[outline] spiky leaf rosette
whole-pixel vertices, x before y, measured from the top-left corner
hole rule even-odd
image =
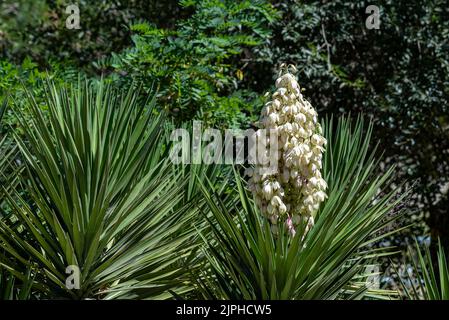
[[[241,300],[328,299],[395,298],[398,293],[377,288],[377,275],[372,273],[383,257],[393,254],[395,248],[375,245],[401,229],[394,225],[407,209],[400,205],[410,193],[400,188],[391,189],[390,185],[394,178],[394,167],[379,174],[380,160],[376,158],[376,148],[369,147],[373,124],[366,126],[360,117],[352,124],[351,118],[345,117],[337,120],[329,119],[323,122],[324,135],[328,141],[327,150],[323,156],[323,176],[328,184],[327,197],[320,207],[315,217],[315,226],[306,232],[305,225],[298,226],[295,236],[282,236],[288,232],[285,228],[279,228],[279,235],[274,235],[270,230],[269,224],[255,205],[236,171],[237,192],[224,193],[209,183],[201,186],[206,205],[202,210],[211,227],[211,237],[204,233],[204,241],[210,268],[203,268],[204,274],[199,278],[201,292],[205,298]]]
[[[94,82],[81,81],[69,87],[49,81],[46,86],[45,111],[30,93],[26,102],[31,116],[28,122],[16,107],[25,138],[14,135],[26,163],[27,199],[12,188],[7,189],[0,185],[0,189],[6,196],[8,204],[12,209],[11,219],[0,219],[0,269],[7,270],[25,284],[28,270],[34,270],[33,288],[44,298],[165,299],[190,291],[187,281],[189,274],[184,265],[194,250],[195,229],[191,227],[195,212],[184,193],[189,179],[189,171],[174,170],[168,157],[163,114],[154,114],[155,100],[141,101],[138,88],[122,91],[104,81]],[[79,268],[79,290],[67,286],[67,266]]]

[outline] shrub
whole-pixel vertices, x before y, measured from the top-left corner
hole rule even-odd
[[[162,107],[179,122],[200,118],[209,124],[221,127],[247,125],[249,119],[254,119],[252,111],[254,104],[260,103],[253,91],[243,90],[240,86],[241,80],[245,77],[244,70],[245,62],[239,61],[245,54],[245,49],[266,43],[270,33],[268,28],[276,16],[271,6],[265,1],[227,1],[210,0],[206,1],[182,1],[181,6],[193,8],[192,16],[179,22],[174,30],[163,29],[148,23],[133,24],[132,28],[134,47],[117,56],[111,63],[117,73],[126,74],[143,82],[147,88],[151,88],[153,84],[157,84],[158,98]]]

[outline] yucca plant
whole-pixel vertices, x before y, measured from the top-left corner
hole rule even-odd
[[[7,104],[6,99],[0,103],[0,169],[0,182],[3,186],[4,185],[6,184],[5,179],[5,166],[8,159],[6,152],[4,149],[5,142],[7,137],[2,135],[2,120],[6,110],[6,106]],[[0,190],[0,211],[2,206],[3,200],[2,192]]]
[[[25,273],[23,277],[24,281],[21,281],[12,275],[6,270],[0,268],[0,300],[28,300],[32,295],[32,288],[34,277],[34,275],[30,269]]]
[[[26,281],[28,270],[35,270],[32,288],[43,298],[168,298],[188,291],[185,263],[195,245],[192,239],[195,229],[189,225],[195,213],[188,201],[183,202],[185,183],[164,155],[167,151],[163,129],[164,115],[154,115],[154,99],[146,102],[139,101],[139,88],[131,88],[129,92],[122,92],[103,82],[91,83],[82,81],[68,88],[47,84],[45,105],[40,107],[29,93],[28,106],[32,121],[28,122],[18,114],[25,137],[14,136],[26,163],[27,188],[31,201],[1,187],[14,211],[9,218],[0,220],[0,244],[4,251],[0,252],[0,265],[20,280]],[[80,272],[78,290],[75,279],[77,267]],[[20,228],[15,228],[16,221],[20,222]]]
[[[7,134],[2,134],[3,128],[2,124],[2,120],[6,112],[7,104],[7,99],[5,98],[0,104],[0,185],[4,186],[4,188],[9,188],[12,184],[12,178],[15,182],[14,175],[11,171],[11,162],[13,159],[16,152],[16,148],[9,143],[7,143]],[[2,206],[4,199],[4,193],[0,189],[0,217],[4,215],[2,211]]]
[[[15,157],[17,157],[17,147],[9,142],[6,134],[2,135],[3,130],[2,121],[7,109],[7,99],[5,98],[0,105],[0,186],[3,186],[0,189],[0,219],[5,219],[10,213],[6,205],[4,189],[5,191],[10,192],[15,189],[20,182],[19,176],[23,166],[16,164]],[[0,265],[0,299],[10,300],[15,299],[29,299],[31,292],[31,287],[33,275],[31,270],[27,270],[23,281],[21,281],[5,270]]]
[[[7,193],[17,189],[21,182],[20,175],[23,170],[23,166],[20,158],[19,157],[17,145],[14,144],[11,140],[11,135],[7,134],[9,130],[2,125],[2,119],[6,112],[7,106],[7,99],[4,99],[0,106],[0,187],[0,218],[8,216],[10,209],[6,203],[6,195]]]
[[[387,188],[394,171],[393,167],[381,176],[378,171],[379,161],[375,159],[375,151],[370,152],[369,146],[372,124],[365,126],[360,117],[352,128],[350,118],[341,118],[334,129],[332,119],[323,123],[325,137],[329,142],[323,160],[323,175],[328,184],[328,197],[321,206],[317,214],[314,226],[307,233],[305,226],[297,229],[294,237],[282,227],[277,235],[270,231],[270,225],[253,201],[240,177],[236,172],[237,192],[234,196],[225,196],[218,191],[214,193],[213,184],[204,184],[202,190],[207,205],[202,209],[213,231],[212,237],[204,236],[205,243],[204,247],[209,263],[197,284],[204,298],[221,299],[334,299],[386,298],[394,296],[395,292],[378,289],[370,283],[372,275],[368,272],[380,257],[393,253],[392,248],[377,248],[375,244],[395,231],[387,229],[400,215],[400,209],[395,215],[389,216],[405,196]]]
[[[406,279],[402,278],[396,270],[400,284],[402,288],[402,292],[405,299],[418,300],[449,300],[449,275],[448,260],[444,251],[444,249],[439,239],[436,257],[436,261],[432,257],[428,246],[425,246],[423,250],[416,240],[415,243],[415,250],[409,249],[410,256],[416,256],[416,260],[412,258],[412,263],[414,274],[410,274],[407,269],[407,274]],[[407,280],[409,286],[404,282]]]

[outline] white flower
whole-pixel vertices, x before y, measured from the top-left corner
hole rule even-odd
[[[314,194],[314,199],[318,200],[320,202],[324,201],[325,197],[326,199],[326,195],[323,191],[319,191]]]
[[[327,189],[327,184],[325,180],[320,178],[319,180],[318,178],[318,185],[319,189],[323,190]]]
[[[272,105],[274,106],[275,110],[279,110],[281,105],[280,101],[277,99],[276,99],[272,101]]]
[[[300,127],[298,131],[297,130],[299,136],[304,139],[308,137],[309,136],[307,131],[302,127]]]
[[[285,96],[287,92],[287,89],[282,87],[278,89],[279,94],[284,100],[285,98]]]
[[[271,204],[272,206],[277,207],[281,205],[282,203],[283,205],[281,198],[280,200],[279,196],[274,196],[271,200]]]
[[[325,139],[321,136],[317,134],[313,134],[315,135],[312,135],[311,140],[312,144],[320,146],[324,144]]]
[[[279,122],[279,115],[276,113],[270,113],[268,117],[271,124],[277,124],[275,123]]]
[[[295,104],[294,103],[291,107],[291,111],[293,115],[296,115],[299,111],[299,109],[297,105]]]
[[[272,190],[270,185],[268,184],[266,184],[263,188],[262,190],[266,200],[270,200],[272,196]]]
[[[285,214],[287,211],[287,206],[286,208],[285,204],[281,203],[279,207],[279,213],[281,214]]]
[[[315,146],[312,150],[313,154],[318,155],[322,153],[323,152],[323,148],[319,146]]]
[[[274,191],[276,191],[280,189],[281,187],[280,183],[277,181],[273,181],[272,183],[271,181],[271,186]]]
[[[312,195],[308,195],[304,200],[304,204],[307,205],[313,204],[314,203],[314,199]]]
[[[299,123],[306,123],[307,119],[305,115],[302,113],[297,113],[294,118],[295,121]]]
[[[292,124],[288,122],[289,123],[286,123],[283,127],[284,131],[288,133],[291,133],[292,131]]]
[[[280,156],[278,165],[279,171],[274,173],[262,174],[263,164],[256,165],[254,171],[247,171],[250,177],[249,188],[254,194],[256,203],[261,209],[262,213],[268,217],[272,225],[272,232],[277,235],[281,226],[287,227],[290,234],[294,234],[296,226],[302,223],[307,223],[306,230],[310,229],[314,222],[313,217],[326,197],[327,184],[322,178],[321,174],[322,162],[322,155],[327,141],[322,135],[322,130],[317,118],[317,113],[310,103],[303,98],[295,76],[287,71],[276,80],[276,90],[272,95],[272,101],[265,104],[259,124],[261,129],[279,129],[277,145]],[[266,138],[266,146],[271,144]],[[259,130],[256,135],[261,136]],[[282,219],[282,224],[277,222]]]

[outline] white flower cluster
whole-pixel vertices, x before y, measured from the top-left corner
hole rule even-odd
[[[264,131],[275,130],[278,138],[277,145],[279,152],[277,171],[268,173],[263,165],[258,165],[246,171],[249,176],[249,189],[253,192],[257,204],[266,217],[270,219],[273,233],[279,232],[278,225],[284,224],[293,235],[296,228],[302,221],[307,222],[306,232],[314,223],[313,218],[321,203],[327,197],[325,192],[327,185],[321,174],[322,162],[322,155],[327,141],[322,135],[322,129],[317,120],[317,113],[308,101],[303,98],[300,88],[295,76],[288,69],[296,70],[293,65],[288,67],[282,67],[280,76],[276,81],[276,91],[272,96],[272,101],[268,102],[263,109],[259,125]],[[271,145],[268,138],[266,145]]]

